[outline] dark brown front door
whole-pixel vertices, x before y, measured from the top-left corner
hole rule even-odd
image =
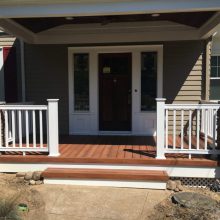
[[[131,131],[131,69],[131,53],[109,53],[107,54],[99,54],[99,129],[105,131]]]

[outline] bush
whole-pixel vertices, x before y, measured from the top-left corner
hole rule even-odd
[[[0,197],[0,220],[21,220],[21,218],[19,216],[17,208],[16,202],[18,198],[18,196],[14,196],[11,198],[5,199],[1,199]]]

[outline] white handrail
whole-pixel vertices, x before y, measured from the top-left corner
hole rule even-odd
[[[47,110],[47,105],[22,105],[24,106],[20,105],[0,105],[0,110]]]
[[[220,105],[218,104],[212,105],[214,104],[200,104],[196,105],[182,104],[183,105],[177,104],[166,104],[165,107],[165,109],[169,109],[182,110],[187,110],[202,109],[219,109]]]

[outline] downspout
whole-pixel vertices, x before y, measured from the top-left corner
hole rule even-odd
[[[22,102],[25,102],[26,100],[26,94],[25,87],[26,89],[25,80],[25,68],[24,53],[24,44],[23,40],[20,40],[20,48],[21,58],[20,56],[21,60],[20,59],[21,63],[21,78],[22,86],[21,84],[22,92]]]

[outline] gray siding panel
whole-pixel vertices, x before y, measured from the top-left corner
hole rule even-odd
[[[163,90],[164,92],[164,96],[169,103],[181,103],[185,102],[196,103],[202,99],[202,82],[204,71],[204,53],[205,45],[204,41],[184,41],[182,42],[166,42],[164,45],[164,86]]]
[[[26,93],[27,101],[33,101],[39,104],[45,103],[47,98],[60,98],[59,107],[59,125],[61,134],[67,134],[68,132],[69,121],[68,110],[68,60],[67,45],[25,45],[25,55],[26,77]],[[163,88],[164,96],[168,101],[170,103],[198,103],[202,98],[202,90],[203,92],[202,80],[204,76],[204,53],[205,45],[204,41],[182,41],[177,42],[167,42],[163,43],[164,47],[164,77]]]
[[[27,101],[33,101],[37,104],[45,104],[47,98],[59,98],[59,123],[60,133],[64,134],[68,133],[68,69],[68,62],[67,47],[60,45],[25,45],[25,63],[26,85],[26,97]]]

